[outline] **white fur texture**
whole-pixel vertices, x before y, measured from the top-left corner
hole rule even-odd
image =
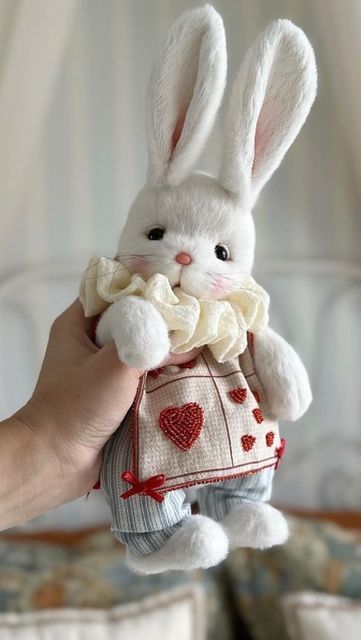
[[[284,155],[296,137],[308,114],[316,95],[317,81],[317,71],[313,50],[304,33],[288,20],[279,20],[270,24],[248,51],[244,59],[233,87],[226,126],[225,152],[221,170],[220,181],[224,188],[240,195],[244,201],[252,206],[262,188],[279,165]]]
[[[247,547],[263,549],[282,544],[288,539],[288,525],[282,513],[268,504],[262,503],[245,503],[234,509],[223,519],[222,524],[227,534],[229,540],[230,548]]]
[[[228,539],[222,527],[211,519],[201,515],[195,515],[186,519],[184,523],[162,547],[157,551],[142,557],[134,556],[128,549],[126,559],[128,567],[139,574],[154,574],[169,570],[188,570],[200,568],[206,569],[216,565],[223,561],[227,555],[229,546]]]
[[[181,185],[165,188],[147,186],[138,195],[130,211],[119,241],[117,257],[128,269],[148,277],[158,272],[167,276],[172,287],[179,283],[184,292],[194,296],[208,299],[224,297],[238,286],[242,274],[250,274],[253,263],[255,239],[254,224],[251,214],[243,211],[235,197],[225,191],[214,177],[199,173],[187,177]],[[219,243],[226,245],[230,249],[231,261],[221,261],[216,257],[215,246]],[[147,231],[154,227],[165,228],[165,235],[161,241],[148,241]],[[187,252],[193,260],[190,265],[183,266],[174,259],[179,252]]]
[[[184,13],[170,29],[165,47],[154,69],[149,88],[147,125],[149,153],[148,183],[139,194],[131,208],[119,242],[117,258],[132,272],[138,272],[146,278],[157,272],[167,276],[172,286],[180,285],[186,294],[211,299],[225,297],[237,287],[240,275],[250,273],[253,265],[255,238],[254,224],[249,209],[260,189],[276,168],[305,120],[315,95],[317,76],[312,48],[303,32],[287,20],[280,20],[270,25],[247,53],[233,89],[227,124],[225,150],[220,180],[202,173],[188,175],[211,129],[223,93],[226,71],[226,51],[222,19],[212,7],[208,5]],[[126,329],[123,320],[111,321],[119,353],[129,362],[156,366],[165,350],[165,336],[150,308],[142,308],[143,328],[137,314],[127,314],[133,327]],[[270,352],[258,360],[268,362],[273,353],[275,360],[274,369],[279,372],[280,379],[289,372],[293,380],[283,388],[285,395],[290,391],[291,399],[277,413],[279,417],[301,415],[310,400],[308,382],[304,369],[292,350],[282,342],[280,355]],[[277,409],[280,403],[278,385],[273,385],[265,371],[265,387],[276,394],[271,401]],[[150,241],[146,235],[152,227],[164,228],[164,238],[159,241]],[[215,256],[215,246],[225,244],[230,254],[230,260],[222,261]],[[191,255],[191,264],[184,266],[179,264],[175,258],[180,251]],[[286,361],[282,370],[280,363],[284,355]],[[152,358],[150,352],[158,349],[156,357]],[[128,342],[122,347],[121,340]],[[130,353],[134,347],[136,355]]]
[[[157,310],[150,302],[134,296],[130,296],[112,304],[102,316],[98,324],[96,333],[99,346],[114,340],[120,360],[131,367],[143,369],[152,369],[159,365],[169,353],[169,341],[167,328],[161,316]]]
[[[272,417],[282,420],[296,420],[302,416],[308,408],[312,400],[312,394],[306,369],[298,355],[292,347],[280,336],[268,327],[262,332],[255,335],[254,346],[254,359],[255,369],[265,392]]]
[[[227,64],[225,36],[222,19],[212,6],[206,5],[183,13],[170,29],[167,40],[160,57],[153,70],[147,97],[147,127],[149,154],[148,180],[150,184],[178,184],[186,177],[200,153],[211,129],[224,92]]]

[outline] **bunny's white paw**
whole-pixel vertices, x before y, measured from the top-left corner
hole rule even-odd
[[[155,574],[170,570],[189,570],[199,568],[208,568],[216,565],[223,561],[228,553],[229,544],[227,536],[221,525],[211,519],[201,515],[194,515],[186,519],[183,524],[165,543],[159,550],[141,557],[134,556],[128,549],[126,558],[127,566],[135,572],[141,574]]]
[[[301,417],[307,410],[312,400],[312,394],[306,370],[300,358],[293,348],[282,338],[269,328],[255,336],[254,345],[254,363],[257,374],[266,394],[269,412],[277,419],[294,421]]]
[[[228,536],[229,542],[231,548],[248,547],[263,549],[282,544],[288,539],[288,525],[282,513],[270,505],[263,503],[244,503],[233,510],[225,517],[221,523]]]
[[[120,360],[131,367],[142,369],[152,369],[160,365],[169,353],[170,346],[167,327],[161,315],[150,302],[136,296],[129,296],[114,303],[104,314],[97,327],[97,339],[100,345],[110,340],[114,340]]]

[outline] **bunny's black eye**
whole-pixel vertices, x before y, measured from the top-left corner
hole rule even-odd
[[[165,231],[164,229],[156,227],[157,228],[152,228],[147,234],[148,239],[151,240],[160,240],[163,238]]]
[[[216,256],[219,260],[226,261],[230,258],[230,253],[228,247],[224,245],[220,244],[217,244],[215,248],[215,252]]]

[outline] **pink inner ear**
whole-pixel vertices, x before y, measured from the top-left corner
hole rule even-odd
[[[172,153],[173,153],[179,140],[180,139],[183,128],[186,115],[186,110],[183,110],[180,114],[177,120],[176,125],[174,129],[171,141],[172,149]]]
[[[271,137],[273,132],[272,123],[272,112],[268,105],[265,103],[262,108],[258,118],[255,135],[254,151],[254,155],[252,167],[252,176],[256,174],[260,164],[261,164]]]

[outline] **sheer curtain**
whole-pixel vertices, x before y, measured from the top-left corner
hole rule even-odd
[[[361,77],[359,72],[361,60],[361,3],[357,0],[328,0],[326,9],[324,0],[315,0],[309,4],[314,13],[321,40],[326,56],[326,71],[330,79],[334,99],[340,115],[350,153],[351,165],[354,173],[355,185],[361,197],[361,120],[360,116],[361,94]]]
[[[4,0],[0,6],[0,58],[0,164],[1,188],[0,193],[1,219],[1,238],[5,240],[8,227],[19,213],[19,206],[31,168],[32,160],[36,157],[59,71],[74,22],[79,0],[56,0],[52,2],[41,0]]]
[[[75,296],[82,268],[92,252],[111,255],[130,203],[145,179],[146,163],[144,123],[144,98],[151,67],[169,25],[184,9],[202,3],[191,0],[1,0],[0,11],[0,418],[5,416],[25,402],[33,387],[52,318]],[[309,120],[283,164],[262,195],[254,213],[257,231],[256,277],[270,291],[272,324],[299,350],[309,370],[315,398],[312,408],[298,424],[284,426],[289,452],[276,478],[275,500],[301,507],[356,507],[361,503],[359,365],[361,357],[360,314],[361,255],[360,174],[360,3],[356,0],[251,0],[213,0],[223,17],[227,33],[230,85],[246,49],[270,20],[286,16],[304,29],[314,44],[319,70],[319,94]],[[107,516],[100,495],[46,515],[33,526],[79,524]],[[221,117],[199,167],[216,172],[222,141]]]

